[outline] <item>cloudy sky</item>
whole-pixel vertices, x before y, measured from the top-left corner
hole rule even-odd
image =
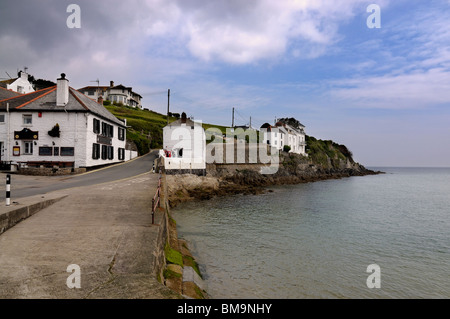
[[[0,4],[0,78],[6,78],[26,66],[33,76],[54,81],[63,71],[74,88],[97,84],[91,81],[99,79],[101,85],[108,85],[110,80],[129,86],[142,95],[145,107],[165,114],[167,105],[167,88],[171,90],[171,111],[185,113],[207,123],[231,125],[232,106],[236,108],[236,124],[248,124],[251,116],[253,127],[273,121],[275,117],[294,117],[304,124],[309,135],[347,145],[353,151],[356,160],[367,166],[450,166],[450,0],[442,0],[145,0],[118,1],[2,0]],[[67,28],[67,19],[72,13],[66,9],[73,2],[81,8],[81,28]],[[367,20],[371,13],[366,10],[370,4],[378,4],[381,10],[381,28],[368,28]]]

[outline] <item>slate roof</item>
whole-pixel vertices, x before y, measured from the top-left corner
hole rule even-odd
[[[178,120],[172,122],[168,125],[166,125],[166,127],[169,126],[169,127],[176,126],[181,126],[182,124],[182,119],[178,119]],[[187,118],[186,121],[186,126],[202,125],[200,123],[192,121],[191,119]]]
[[[5,89],[7,88],[0,87],[0,101],[6,99],[7,99],[18,96],[22,95],[22,94],[9,90]]]
[[[0,87],[5,88],[7,88],[7,85],[10,84],[11,84],[19,78],[12,78],[14,79],[9,79],[0,81]]]
[[[6,110],[6,104],[9,103],[9,111],[41,111],[70,112],[74,111],[83,112],[89,112],[122,126],[125,126],[123,122],[117,118],[102,105],[91,99],[85,95],[70,87],[69,90],[69,98],[68,103],[64,106],[56,106],[56,86],[48,88],[22,95],[5,99],[0,101],[0,111]]]

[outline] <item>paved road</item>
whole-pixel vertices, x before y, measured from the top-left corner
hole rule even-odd
[[[140,299],[147,298],[156,299],[181,298],[167,287],[158,282],[157,277],[164,262],[165,226],[165,213],[162,209],[155,212],[155,224],[152,224],[151,201],[158,184],[158,174],[147,173],[123,180],[53,192],[54,196],[69,195],[21,222],[0,235],[0,299],[22,298],[45,299],[74,299],[89,298]],[[73,278],[67,266],[76,264],[79,268],[80,287],[70,289],[67,285],[67,280]]]
[[[152,169],[154,159],[158,156],[158,151],[157,150],[131,161],[87,173],[87,174],[68,176],[41,177],[31,176],[12,175],[11,190],[11,199],[13,199],[43,194],[50,192],[74,187],[87,186],[118,180],[135,176],[148,172]],[[1,182],[0,195],[0,200],[5,200],[5,182]]]

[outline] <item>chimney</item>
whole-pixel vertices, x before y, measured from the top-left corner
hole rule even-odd
[[[104,97],[100,96],[98,98],[98,102],[97,100],[98,104],[103,105],[103,98]]]
[[[110,81],[110,87],[114,87],[114,81]]]
[[[21,72],[20,76],[21,78],[21,79],[29,81],[28,80],[28,74],[26,72],[22,71]]]
[[[62,72],[61,77],[62,78],[57,79],[56,100],[56,105],[59,106],[64,106],[68,103],[69,97],[69,81],[65,78],[65,74],[63,73]]]
[[[186,123],[186,118],[187,120],[186,114],[184,111],[181,116],[181,123]]]

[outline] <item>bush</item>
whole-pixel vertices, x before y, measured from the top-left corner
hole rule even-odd
[[[292,148],[288,145],[284,145],[283,150],[285,152],[289,152],[291,149]]]

